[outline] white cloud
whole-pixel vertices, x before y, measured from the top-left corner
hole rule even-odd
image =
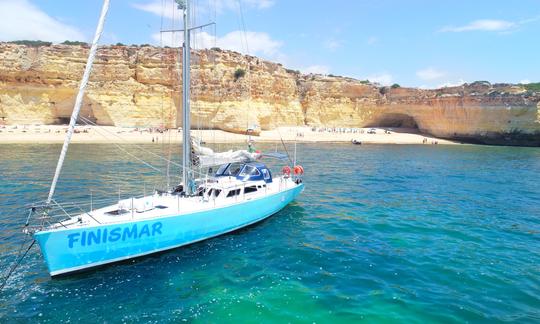
[[[391,74],[385,73],[381,73],[383,74],[376,74],[368,76],[369,77],[365,78],[371,82],[378,83],[382,85],[387,86],[391,85],[393,82],[393,77]]]
[[[222,37],[218,37],[216,42],[218,47],[225,49],[235,50],[239,52],[254,55],[263,55],[267,57],[273,57],[277,55],[283,44],[282,42],[272,39],[267,33],[248,31],[244,33],[243,31],[234,31],[227,34]]]
[[[173,19],[181,18],[182,14],[173,0],[168,0],[164,1],[160,0],[152,0],[144,3],[133,3],[132,6],[137,9],[148,12],[161,17],[162,16],[166,18]],[[239,10],[239,4],[238,0],[215,0],[208,3],[204,2],[194,4],[197,6],[196,11],[200,13],[206,13],[210,12],[213,13],[215,8],[216,12],[221,13],[228,10]],[[258,9],[260,10],[272,7],[274,4],[274,0],[240,0],[245,7]],[[215,5],[214,9],[209,7]]]
[[[239,52],[245,54],[260,56],[267,59],[282,61],[287,57],[279,51],[283,44],[281,41],[272,39],[269,34],[263,32],[245,31],[236,30],[228,33],[221,37],[216,37],[204,31],[197,31],[192,34],[192,48],[198,49],[216,47]],[[140,10],[148,12],[158,16],[162,16],[170,19],[180,17],[182,13],[177,9],[177,5],[171,0],[164,1],[160,0],[150,0],[144,3],[136,3],[131,5]],[[179,47],[183,42],[183,37],[182,33],[165,33],[161,34],[158,32],[151,35],[156,45],[175,47]],[[237,10],[239,7],[239,0],[213,0],[210,5],[216,4],[216,11],[220,13],[226,10]],[[261,9],[265,9],[274,5],[274,0],[240,0],[242,5],[249,8]],[[204,7],[202,3],[196,10],[200,13],[208,12],[210,8]]]
[[[367,44],[370,45],[375,45],[379,41],[378,37],[372,36],[367,39]]]
[[[331,69],[327,66],[323,65],[313,65],[311,66],[299,69],[304,73],[307,74],[313,73],[314,74],[322,74],[326,75],[329,74],[330,70]]]
[[[524,19],[520,21],[519,22],[520,25],[522,25],[536,22],[540,20],[540,15],[537,15],[537,16],[530,18]]]
[[[461,86],[462,85],[468,82],[464,81],[466,80],[460,79],[458,81],[452,82],[451,81],[437,85],[436,88],[453,87]]]
[[[510,21],[502,20],[483,19],[481,20],[477,20],[463,26],[447,26],[442,28],[439,32],[459,32],[476,31],[480,31],[501,32],[510,30],[516,28],[518,24]]]
[[[239,0],[215,0],[210,3],[210,7],[215,5],[215,8],[218,13],[222,13],[227,10],[239,10]],[[240,0],[243,9],[247,7],[248,8],[252,8],[260,10],[270,8],[275,4],[274,0]],[[208,10],[213,12],[214,8],[205,8]]]
[[[342,46],[342,42],[338,40],[332,39],[325,41],[323,44],[324,47],[331,51],[335,51]]]
[[[151,36],[154,41],[155,45],[161,46],[178,47],[182,46],[183,42],[183,33],[164,33],[162,34],[158,32],[151,35]],[[206,32],[195,32],[191,37],[191,47],[197,49],[201,49],[214,47],[218,47],[216,38]]]
[[[162,16],[167,18],[174,19],[182,17],[182,12],[178,8],[175,2],[171,0],[169,1],[154,0],[146,3],[133,3],[132,6],[137,9],[154,14],[161,17]]]
[[[423,89],[437,89],[453,87],[457,87],[461,86],[466,83],[468,82],[463,79],[460,79],[456,81],[448,81],[443,83],[437,84],[431,84],[429,85],[425,84],[418,86],[418,88]]]
[[[82,41],[87,40],[83,33],[76,28],[63,23],[51,17],[37,7],[26,0],[8,1],[10,0],[0,0],[0,41],[25,40],[37,40],[50,41],[56,43],[62,42],[66,40]]]
[[[523,79],[525,80],[522,80],[518,83],[523,84],[527,84],[531,83],[531,81],[527,79]]]
[[[436,80],[441,78],[445,76],[447,74],[446,73],[430,67],[430,68],[423,69],[416,72],[417,77],[423,80],[428,81]]]
[[[206,32],[198,32],[192,36],[192,47],[198,49],[216,47],[224,49],[236,51],[241,53],[265,57],[271,59],[280,59],[284,56],[280,52],[283,42],[272,39],[267,33],[261,32],[247,31],[244,35],[244,31],[233,31],[221,37],[215,37]],[[183,35],[177,32],[174,36],[170,34],[165,34],[162,36],[163,46],[179,47],[183,40]],[[156,33],[151,36],[158,45],[161,40],[160,33]]]
[[[276,3],[272,0],[243,0],[243,2],[249,6],[259,9],[266,9],[271,7]],[[236,0],[220,0],[222,1],[217,1],[217,3],[224,2],[237,4],[239,2]],[[236,4],[234,8],[236,8]]]

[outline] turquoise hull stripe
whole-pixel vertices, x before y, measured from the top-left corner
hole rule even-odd
[[[189,214],[163,217],[154,219],[73,229],[60,229],[49,231],[38,232],[34,235],[40,246],[51,275],[57,275],[166,250],[178,247],[220,235],[244,227],[262,220],[279,211],[297,197],[304,187],[301,183],[297,187],[265,197],[260,198],[221,208]]]

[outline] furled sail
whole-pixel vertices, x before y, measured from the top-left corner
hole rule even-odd
[[[192,138],[192,160],[194,165],[197,164],[201,167],[208,167],[220,165],[228,163],[237,162],[241,162],[245,163],[254,161],[261,158],[262,154],[259,152],[254,152],[252,153],[247,150],[240,150],[234,151],[230,150],[225,152],[215,152],[210,148],[201,146],[198,140]]]

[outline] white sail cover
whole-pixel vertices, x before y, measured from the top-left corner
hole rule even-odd
[[[260,158],[262,154],[257,152],[251,153],[246,150],[240,150],[234,151],[230,150],[225,152],[215,152],[211,149],[200,145],[197,140],[192,140],[192,146],[193,152],[198,158],[200,167],[208,167],[226,164],[226,163],[239,162],[247,163],[248,162],[252,162]]]

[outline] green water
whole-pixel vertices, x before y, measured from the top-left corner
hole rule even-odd
[[[362,146],[323,144],[298,146],[298,156],[306,171],[306,190],[298,200],[268,220],[235,233],[164,253],[108,266],[89,272],[52,280],[48,276],[38,248],[34,248],[0,295],[0,322],[181,322],[280,322],[331,323],[360,321],[373,322],[540,322],[540,149],[469,146]],[[20,205],[45,198],[60,148],[56,145],[0,145],[0,263],[4,271],[13,258],[12,253],[24,237],[19,233],[27,215]],[[165,177],[138,163],[126,161],[114,145],[73,145],[59,187],[58,200],[88,199],[91,189],[95,198],[127,194],[164,185]],[[156,158],[131,147],[148,161],[163,167]],[[148,148],[162,154],[163,147],[149,144]],[[273,144],[257,148],[273,150]],[[282,167],[274,163],[276,173]]]

